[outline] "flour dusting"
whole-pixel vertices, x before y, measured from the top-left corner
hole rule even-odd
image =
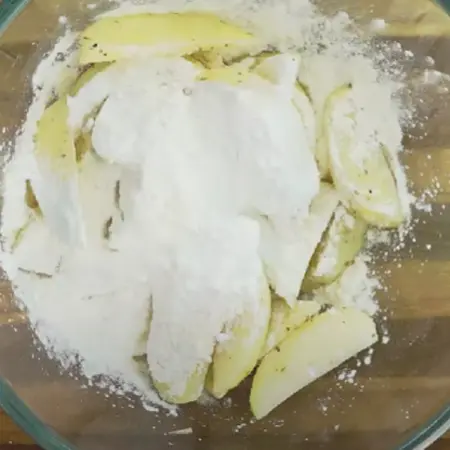
[[[150,382],[149,371],[155,384],[170,398],[187,394],[194,378],[212,363],[215,345],[233,340],[228,331],[245,314],[258,311],[268,286],[290,304],[296,301],[311,257],[339,200],[335,200],[319,231],[311,229],[313,204],[321,189],[319,161],[311,151],[317,132],[327,120],[322,114],[331,93],[343,85],[352,86],[353,110],[339,109],[339,126],[356,134],[353,160],[362,165],[372,149],[384,146],[390,150],[403,213],[409,211],[411,200],[397,156],[402,150],[402,126],[411,115],[396,98],[400,86],[392,68],[371,43],[363,40],[346,13],[324,18],[308,0],[259,1],[249,0],[158,0],[136,6],[126,2],[106,14],[121,17],[124,13],[210,11],[254,34],[258,41],[244,52],[247,57],[235,79],[223,74],[215,79],[187,57],[126,58],[105,68],[66,100],[69,133],[89,138],[95,152],[85,155],[75,170],[58,179],[58,195],[66,200],[58,209],[64,220],[48,224],[43,220],[56,192],[48,187],[35,151],[39,121],[51,101],[60,99],[78,77],[76,34],[69,30],[40,64],[32,79],[34,98],[15,143],[15,154],[5,171],[1,262],[37,335],[49,354],[69,370],[78,365],[87,378],[102,376],[120,383],[122,392],[137,392],[151,409],[157,406],[174,413],[175,408],[161,399]],[[326,307],[356,308],[373,317],[379,310],[375,295],[380,285],[370,272],[370,258],[361,254],[333,284],[314,290],[313,297]],[[281,53],[283,57],[272,61],[278,70],[250,72],[262,50]],[[319,274],[328,272],[336,261],[337,241],[318,268]],[[369,231],[370,244],[391,242],[388,233]],[[266,323],[254,323],[246,346],[256,342]],[[30,195],[27,182],[35,186],[40,209],[23,200]],[[344,382],[353,383],[356,370],[340,374]],[[299,87],[304,90],[298,104],[291,99]],[[359,119],[357,128],[347,117],[355,111]],[[374,20],[371,28],[384,28],[384,21]],[[169,434],[191,434],[191,427]],[[67,17],[59,18],[60,25],[71,26]],[[351,229],[354,219],[348,213],[346,226]],[[430,72],[426,82],[435,82],[437,75]],[[371,354],[362,360],[369,365]]]

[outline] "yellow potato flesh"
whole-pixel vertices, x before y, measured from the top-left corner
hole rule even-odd
[[[298,301],[291,307],[287,304],[285,300],[278,297],[272,298],[272,309],[266,341],[260,356],[262,358],[285,339],[289,333],[302,325],[309,319],[319,313],[321,305],[314,301]]]
[[[313,257],[302,287],[302,292],[310,292],[318,287],[330,284],[335,281],[354,260],[361,250],[364,244],[365,236],[367,229],[367,225],[365,221],[358,217],[354,217],[348,213],[345,207],[340,205],[336,211],[333,218],[318,247]]]
[[[250,311],[243,314],[227,334],[230,334],[230,339],[224,342],[217,344],[213,357],[213,362],[211,366],[206,385],[207,391],[217,398],[221,398],[225,396],[227,392],[239,385],[252,371],[255,367],[259,359],[261,352],[266,340],[271,310],[271,298],[269,289],[266,284],[263,289],[259,307],[255,310]]]
[[[86,29],[80,36],[80,65],[89,63],[113,61],[135,55],[142,51],[153,55],[181,56],[193,53],[200,50],[214,48],[225,49],[230,46],[253,41],[252,35],[212,14],[202,13],[169,13],[167,14],[144,14],[101,18]]]
[[[322,176],[322,163],[320,160],[320,156],[318,152],[317,138],[316,134],[317,128],[316,117],[314,109],[307,92],[301,84],[297,82],[295,91],[294,92],[293,102],[301,117],[304,128],[308,138],[309,145],[315,156],[316,162],[320,173]]]
[[[170,403],[177,404],[186,404],[198,400],[202,393],[204,387],[209,365],[207,364],[202,364],[197,367],[194,373],[192,373],[186,383],[184,391],[180,394],[174,394],[170,385],[153,380],[153,383],[159,394],[162,399]]]
[[[94,64],[85,71],[81,73],[69,90],[69,95],[73,96],[77,95],[81,88],[87,84],[98,74],[110,66],[110,63],[97,63],[99,64]]]
[[[331,117],[333,109],[333,102],[335,97],[332,94],[325,102],[323,109],[319,116],[317,135],[317,143],[315,151],[315,156],[321,177],[321,179],[326,180],[330,179],[329,143],[329,128],[331,125]]]
[[[206,70],[199,74],[197,79],[200,81],[213,81],[226,83],[232,85],[238,85],[243,83],[255,76],[249,72],[242,69],[238,67],[231,66],[229,67],[225,67],[214,69]]]
[[[351,308],[338,310],[334,308],[313,318],[302,326],[289,334],[279,345],[265,356],[257,370],[254,377],[250,397],[251,411],[258,420],[263,417],[294,394],[306,386],[376,342],[378,338],[374,321],[368,316],[356,309]]]
[[[72,175],[76,170],[76,156],[73,135],[68,125],[68,117],[69,113],[66,98],[61,98],[54,103],[45,110],[38,124],[38,129],[35,137],[36,143],[35,149],[38,160],[43,160],[51,166],[51,170],[59,176],[66,177]]]
[[[30,180],[26,180],[25,202],[28,207],[29,208],[34,211],[39,215],[41,214],[39,203],[33,190]]]
[[[331,97],[332,106],[330,107],[328,133],[329,153],[331,174],[336,187],[352,210],[370,225],[382,227],[398,227],[405,219],[404,209],[399,198],[396,181],[388,161],[385,148],[381,145],[366,150],[364,155],[356,159],[353,150],[355,139],[351,132],[344,131],[340,126],[339,121],[335,116],[335,109],[340,102],[351,101],[351,87],[345,86],[337,90]],[[357,113],[353,116],[346,116],[346,120],[357,120]]]

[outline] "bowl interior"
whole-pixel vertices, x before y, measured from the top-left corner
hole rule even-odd
[[[289,400],[263,421],[254,422],[248,410],[248,384],[235,390],[230,401],[221,406],[195,404],[184,407],[178,417],[148,411],[137,398],[110,395],[109,391],[89,386],[83,376],[76,379],[63,372],[38,345],[24,315],[16,308],[9,281],[0,281],[0,405],[45,448],[114,449],[132,448],[227,449],[255,449],[281,447],[296,449],[375,449],[412,448],[428,439],[450,419],[450,411],[446,409],[450,395],[450,186],[450,101],[448,93],[449,81],[444,75],[437,80],[415,87],[413,92],[423,124],[409,131],[405,141],[404,163],[414,191],[420,195],[431,188],[437,191],[431,200],[433,211],[415,210],[414,231],[403,249],[394,253],[390,246],[379,244],[376,268],[387,288],[378,295],[385,314],[380,323],[389,330],[390,341],[376,346],[371,365],[361,364],[354,379],[340,380],[336,371],[316,382]],[[0,38],[0,143],[9,141],[18,128],[30,99],[30,77],[44,51],[49,48],[63,30],[58,18],[64,14],[74,26],[80,26],[110,3],[106,0],[96,9],[85,8],[89,1],[51,0],[36,0],[29,3]],[[380,38],[400,42],[403,48],[411,50],[415,56],[404,62],[409,73],[420,76],[428,69],[450,74],[450,20],[427,0],[323,1],[321,6],[330,11],[348,10],[362,22],[381,17],[391,18],[398,23],[409,26],[409,35],[401,25],[393,35]],[[27,2],[11,2],[13,12]],[[351,361],[345,366],[350,370],[356,369],[357,361]],[[1,158],[7,159],[9,149],[5,144]],[[187,434],[176,433],[185,429],[192,430]],[[430,56],[436,62],[431,68]],[[425,28],[424,23],[437,25]]]

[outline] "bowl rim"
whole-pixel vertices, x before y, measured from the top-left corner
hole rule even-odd
[[[13,421],[39,445],[46,450],[77,450],[77,448],[41,420],[21,399],[8,381],[0,377],[0,407]],[[450,429],[450,404],[449,404],[412,434],[397,450],[424,450],[437,440]],[[23,10],[31,0],[0,0],[0,36],[8,26]],[[450,0],[435,0],[445,10],[450,14]]]
[[[0,36],[8,26],[22,11],[31,0],[2,0],[0,7]]]

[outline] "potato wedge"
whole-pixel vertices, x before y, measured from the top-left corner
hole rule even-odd
[[[28,207],[29,208],[37,214],[35,215],[41,215],[40,206],[39,208],[39,203],[33,190],[30,180],[26,180],[25,202]]]
[[[48,225],[57,236],[65,242],[77,245],[83,241],[84,233],[80,204],[78,184],[78,169],[73,134],[68,125],[68,108],[66,98],[61,98],[45,110],[39,122],[35,140],[35,157],[38,165],[39,173],[32,176],[30,180],[35,196]]]
[[[331,176],[330,173],[329,138],[329,129],[332,125],[331,117],[332,117],[335,100],[340,94],[340,90],[329,96],[324,102],[322,110],[318,112],[317,141],[315,151],[315,156],[321,177],[324,180],[329,180]]]
[[[151,362],[149,358],[152,348],[151,333],[150,335],[151,322],[148,328],[149,331],[145,350],[142,346],[143,342],[138,340],[133,358],[141,372],[150,377],[153,385],[162,399],[169,403],[178,404],[184,404],[197,401],[203,392],[206,378],[210,364],[205,362],[199,363],[186,379],[182,390],[177,386],[176,390],[171,383],[158,381],[153,375],[151,367]],[[145,358],[141,354],[145,352]],[[172,363],[177,364],[176,360]]]
[[[374,318],[379,309],[379,305],[376,299],[373,295],[380,287],[379,281],[373,277],[366,257],[362,254],[356,257],[353,263],[347,268],[343,272],[337,280],[330,284],[319,288],[314,291],[314,300],[322,305],[333,306],[337,308],[347,308],[349,307],[356,308]]]
[[[261,301],[259,306],[256,310],[248,311],[238,318],[236,322],[229,331],[230,339],[217,344],[214,352],[212,365],[211,365],[206,384],[206,388],[210,394],[217,398],[222,398],[232,389],[239,385],[252,371],[255,367],[260,357],[261,351],[266,341],[267,334],[271,310],[271,298],[270,291],[266,282],[264,282],[261,295]]]
[[[170,403],[177,404],[184,404],[197,401],[201,395],[203,391],[207,374],[208,372],[209,364],[202,364],[197,367],[187,381],[184,391],[180,394],[173,394],[171,387],[167,384],[153,380],[153,383],[159,394],[162,399]]]
[[[253,69],[254,72],[274,84],[287,87],[293,91],[297,81],[297,75],[299,68],[300,60],[300,56],[296,54],[276,54],[264,57],[260,57]]]
[[[98,74],[110,66],[110,63],[102,63],[94,64],[85,71],[81,73],[69,90],[69,95],[73,96],[77,95],[81,88],[87,84]]]
[[[334,214],[333,218],[314,255],[302,286],[302,292],[310,292],[318,287],[330,284],[336,280],[353,261],[363,247],[366,233],[368,227],[365,221],[358,217],[353,217],[343,205],[339,205]]]
[[[272,299],[272,310],[269,325],[269,329],[266,341],[260,356],[262,358],[285,339],[288,334],[305,323],[310,318],[318,314],[321,308],[320,304],[314,301],[304,301],[300,300],[295,303],[292,308],[281,298],[274,296]]]
[[[47,108],[40,119],[35,137],[35,156],[40,173],[29,180],[29,190],[27,184],[27,202],[37,203],[46,220],[57,236],[67,243],[80,244],[84,238],[84,230],[80,205],[78,179],[79,164],[92,147],[90,132],[82,129],[73,131],[69,125],[69,118],[68,97],[63,96]],[[68,95],[73,96],[99,73],[110,65],[104,63],[94,65],[81,74],[75,82],[69,89]],[[89,116],[85,118],[84,123],[98,112],[95,107]],[[32,192],[34,199],[30,196]]]
[[[318,194],[311,203],[309,216],[301,220],[289,222],[278,226],[268,221],[261,220],[261,253],[270,285],[276,294],[283,298],[289,305],[293,306],[297,300],[309,263],[328,225],[339,202],[339,195],[332,186],[326,183],[322,183]]]
[[[253,69],[253,72],[273,83],[286,89],[287,94],[292,96],[292,100],[301,117],[310,148],[314,154],[316,145],[316,121],[314,109],[305,89],[297,80],[297,75],[299,71],[300,61],[300,55],[296,54],[274,54],[268,53],[257,56]]]
[[[100,108],[99,106],[94,108],[92,112],[85,117],[82,129],[78,133],[75,139],[76,159],[79,164],[83,159],[85,155],[93,149],[92,138],[90,129],[86,129],[86,124],[91,120],[95,120]],[[99,64],[94,64],[82,73],[71,87],[69,91],[69,96],[76,96],[80,90],[94,78],[98,74],[110,66],[110,63],[97,63]]]
[[[238,85],[243,83],[256,76],[254,74],[239,67],[233,66],[224,66],[224,67],[212,69],[205,70],[200,73],[197,78],[200,81],[213,81],[226,83],[232,85]]]
[[[381,144],[375,148],[367,148],[363,155],[355,151],[356,144],[352,128],[358,122],[358,113],[352,101],[352,91],[351,86],[344,86],[334,91],[329,100],[329,117],[328,136],[330,167],[332,177],[336,187],[341,193],[351,209],[369,224],[381,227],[396,227],[402,224],[405,219],[405,212],[398,194],[397,181],[390,166],[387,149]],[[346,124],[345,129],[342,125],[343,120]]]
[[[183,404],[195,401],[197,400],[203,391],[208,366],[207,364],[203,370],[201,365],[199,366],[194,374],[192,374],[187,383],[183,393],[179,395],[175,395],[172,393],[169,385],[165,383],[159,383],[153,380],[153,384],[162,399],[170,403],[177,404]],[[150,378],[150,371],[147,359],[147,344],[151,325],[152,313],[149,309],[147,324],[136,343],[135,349],[132,358],[139,374],[146,378]]]
[[[158,381],[152,376],[148,358],[148,354],[151,350],[152,343],[149,338],[153,313],[149,311],[147,326],[136,343],[136,347],[134,353],[133,358],[141,374],[144,374],[149,377],[161,398],[169,403],[178,404],[184,404],[196,401],[202,395],[207,374],[208,373],[209,363],[199,363],[193,372],[186,381],[185,387],[181,393],[175,393],[172,386],[167,383]]]
[[[199,50],[215,48],[222,49],[241,44],[248,44],[254,40],[251,34],[211,14],[190,12],[179,14],[175,13],[161,14],[144,14],[115,17],[104,17],[98,20],[88,27],[80,36],[80,65],[98,62],[105,62],[117,60],[142,53],[156,55],[179,56],[193,53]]]
[[[14,253],[15,264],[21,271],[49,277],[54,275],[58,269],[65,251],[57,239],[42,220],[31,216],[29,223],[19,232],[16,242],[12,249]],[[45,254],[45,259],[41,256]]]
[[[315,156],[317,165],[322,179],[324,179],[323,175],[323,171],[321,167],[322,163],[318,154],[317,145],[317,129],[316,116],[314,108],[306,90],[301,84],[297,82],[293,95],[293,102],[300,114],[305,130],[310,148],[312,152]]]
[[[222,55],[217,51],[209,50],[201,50],[185,56],[187,60],[196,66],[200,68],[211,69],[217,69],[221,68],[225,66],[224,61]]]
[[[256,418],[260,419],[298,391],[357,354],[361,351],[377,342],[378,338],[374,321],[368,316],[356,309],[351,308],[339,310],[333,308],[317,316],[293,332],[263,359],[254,376],[250,397],[251,410]]]

